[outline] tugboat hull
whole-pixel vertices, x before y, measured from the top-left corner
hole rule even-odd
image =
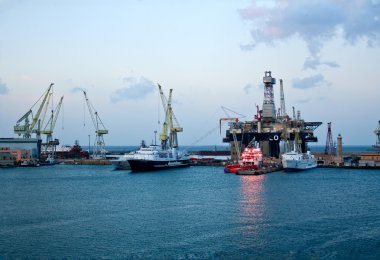
[[[189,167],[190,165],[190,160],[176,160],[172,161],[166,160],[165,161],[147,160],[129,159],[128,162],[130,166],[132,172],[136,172],[153,171],[168,169],[177,168]]]

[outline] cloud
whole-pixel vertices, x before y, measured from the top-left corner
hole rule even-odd
[[[350,44],[354,44],[359,40],[365,39],[368,46],[373,47],[379,44],[380,40],[380,1],[376,0],[368,1],[359,1],[342,0],[338,1],[324,0],[314,1],[282,0],[264,1],[254,0],[250,6],[244,9],[239,10],[240,15],[244,19],[252,22],[251,34],[253,41],[249,44],[241,46],[242,50],[250,50],[255,48],[259,44],[273,45],[283,40],[293,37],[299,37],[304,40],[309,51],[310,56],[304,64],[304,68],[316,69],[319,65],[326,65],[332,67],[339,66],[334,62],[321,62],[319,55],[325,42],[331,40],[341,32],[344,39]]]
[[[244,88],[244,92],[247,94],[249,94],[253,88],[254,88],[252,84],[249,83],[245,85]]]
[[[323,84],[330,84],[324,79],[323,75],[319,74],[312,76],[301,79],[295,78],[297,79],[293,79],[292,84],[293,88],[300,89],[307,89],[314,88]]]
[[[121,101],[125,99],[141,99],[143,98],[156,89],[155,84],[151,81],[143,77],[141,77],[137,79],[133,77],[127,77],[123,79],[123,83],[127,86],[126,87],[116,90],[111,96],[111,101],[113,102],[117,102]]]
[[[322,62],[319,57],[307,57],[304,64],[304,69],[318,69],[316,68],[322,65],[325,65],[332,68],[340,67],[337,63],[332,61],[328,61]]]
[[[5,83],[2,83],[1,78],[0,80],[0,95],[7,94],[9,91],[9,89]]]

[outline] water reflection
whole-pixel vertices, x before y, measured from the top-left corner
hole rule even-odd
[[[239,217],[240,221],[239,225],[241,230],[242,242],[247,242],[249,243],[256,239],[260,227],[263,223],[263,218],[265,211],[265,205],[263,199],[263,188],[265,176],[263,174],[258,176],[240,176],[241,183],[240,190],[240,197],[239,208],[240,212]]]

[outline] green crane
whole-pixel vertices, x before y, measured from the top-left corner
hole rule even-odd
[[[43,130],[40,133],[46,135],[46,144],[48,145],[52,143],[53,142],[52,137],[52,136],[56,123],[63,101],[64,96],[62,96],[58,104],[54,110],[51,110],[51,115]]]
[[[86,91],[83,90],[85,100],[87,104],[90,115],[94,125],[95,129],[96,136],[94,146],[92,157],[94,159],[105,159],[106,157],[105,143],[104,140],[103,135],[108,134],[108,130],[105,127],[98,114],[98,113],[90,102],[87,96]]]
[[[47,102],[51,94],[52,86],[53,88],[54,83],[51,83],[49,87],[35,104],[17,121],[15,126],[14,127],[14,132],[20,136],[21,134],[25,138],[31,138],[31,133],[36,133],[36,137],[40,140],[40,116],[43,109],[48,103],[49,102]],[[43,96],[43,99],[38,109],[36,114],[33,116],[32,108],[33,110],[33,108],[38,102]],[[31,115],[31,120],[30,118]]]

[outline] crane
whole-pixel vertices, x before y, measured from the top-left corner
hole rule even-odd
[[[162,149],[175,148],[179,147],[178,146],[178,142],[177,133],[183,131],[183,128],[179,125],[178,121],[174,115],[171,104],[172,102],[172,93],[173,89],[170,89],[168,98],[165,96],[162,90],[162,87],[158,84],[160,94],[162,102],[163,107],[165,112],[165,119],[160,137]],[[168,136],[168,132],[169,130],[169,134]],[[168,141],[169,139],[169,143],[168,145]]]
[[[160,96],[161,96],[162,103],[164,111],[165,112],[167,111],[169,102],[167,98],[164,94],[162,90],[162,87],[158,84]],[[172,111],[171,113],[172,117],[172,121],[174,120],[175,125],[173,125],[174,131],[178,132],[182,132],[183,130],[182,126],[181,128],[180,126],[177,119]],[[170,95],[171,95],[172,89],[170,89]],[[170,101],[170,107],[171,105],[171,100]],[[171,96],[169,97],[171,98]]]
[[[42,110],[45,106],[46,102],[51,94],[51,90],[54,84],[52,82],[46,91],[32,107],[17,121],[15,126],[14,127],[14,132],[20,136],[22,134],[24,138],[31,138],[31,133],[36,133],[36,136],[39,140],[40,136],[40,117]],[[32,110],[33,108],[42,97],[43,97],[43,99],[38,109],[36,114],[33,116],[33,114]],[[30,123],[29,116],[32,116],[31,122]],[[37,123],[38,127],[37,129],[34,129]]]
[[[95,129],[96,136],[94,146],[92,157],[94,159],[103,159],[106,157],[105,154],[106,153],[104,140],[103,135],[108,134],[108,130],[105,127],[98,114],[98,113],[88,99],[86,91],[83,90],[84,96],[86,102],[88,107],[89,113],[93,122]]]
[[[51,115],[43,130],[42,129],[41,134],[43,134],[47,135],[46,140],[46,144],[48,145],[53,141],[52,138],[53,131],[59,114],[63,101],[64,96],[62,96],[58,104],[54,110],[51,110]]]

